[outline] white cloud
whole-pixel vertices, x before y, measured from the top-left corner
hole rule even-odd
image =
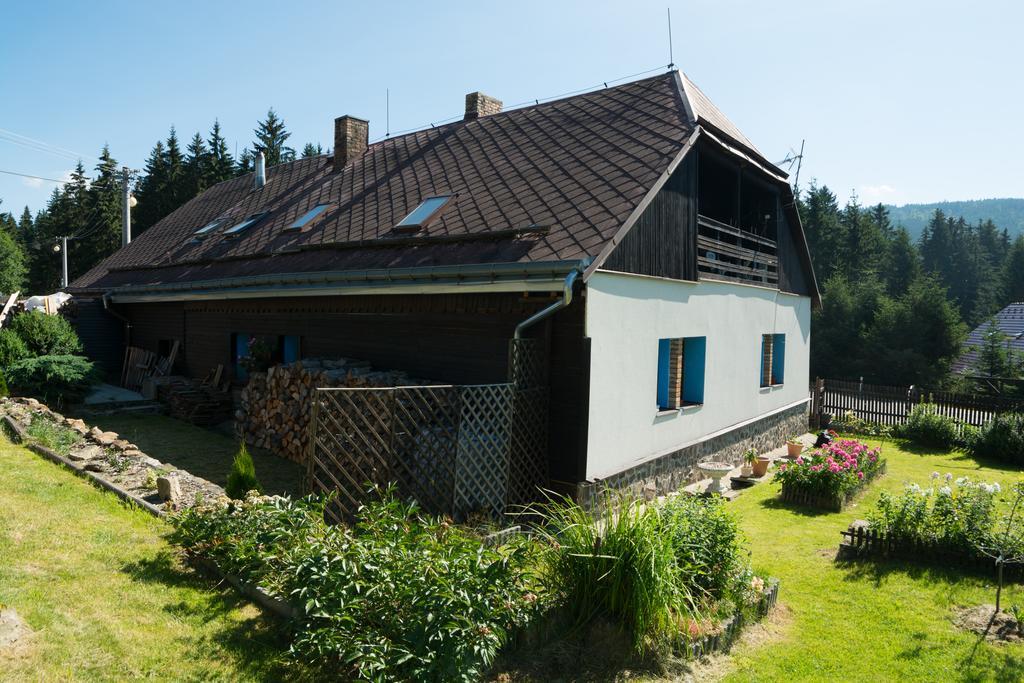
[[[898,191],[894,188],[886,184],[878,185],[865,185],[858,188],[857,192],[858,198],[862,204],[872,204],[880,202],[891,202],[893,196]]]
[[[22,182],[24,186],[34,189],[42,187],[44,181],[38,178],[22,178]]]

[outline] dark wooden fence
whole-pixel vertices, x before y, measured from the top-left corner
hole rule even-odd
[[[1024,412],[1024,400],[987,395],[934,391],[911,386],[907,387],[863,383],[857,380],[818,379],[812,389],[812,411],[815,418],[827,415],[840,420],[845,413],[851,412],[859,418],[868,422],[892,426],[904,423],[915,405],[922,402],[934,403],[938,413],[966,424],[979,427],[996,415],[1005,412]]]

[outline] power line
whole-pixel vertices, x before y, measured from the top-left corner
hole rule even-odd
[[[3,170],[0,170],[0,173],[2,173],[22,177],[46,181],[61,184],[65,184],[72,181],[68,180],[64,180],[49,178],[28,174]]]
[[[8,130],[0,128],[0,139],[32,149],[43,152],[74,159],[87,159],[98,160],[98,158],[90,155],[84,155],[77,152]]]

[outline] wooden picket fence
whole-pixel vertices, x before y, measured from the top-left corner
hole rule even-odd
[[[840,555],[850,555],[896,559],[956,568],[992,576],[996,572],[994,559],[980,553],[951,549],[938,543],[927,542],[890,535],[869,528],[865,522],[859,520],[851,525],[847,530],[840,532],[843,537],[840,547]],[[1024,578],[1024,566],[1016,564],[1004,564],[1004,576],[1007,580],[1020,581]]]
[[[893,426],[905,423],[913,407],[923,401],[934,404],[938,413],[962,423],[979,427],[996,415],[1005,412],[1024,412],[1024,399],[1014,399],[998,396],[925,390],[914,386],[909,387],[869,384],[856,380],[818,379],[812,388],[812,413],[820,424],[824,424],[822,416],[828,415],[833,419],[841,419],[844,414],[851,412],[862,420],[880,425]]]
[[[738,612],[721,623],[721,631],[712,635],[708,635],[696,640],[688,641],[685,646],[685,654],[694,660],[718,652],[728,652],[731,647],[739,636],[747,622],[742,612]],[[755,612],[754,623],[765,617],[775,606],[778,598],[779,584],[778,580],[772,580],[769,589],[761,599]]]

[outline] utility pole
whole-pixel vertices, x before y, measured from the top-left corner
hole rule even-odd
[[[61,237],[61,243],[60,248],[62,260],[62,276],[61,285],[62,289],[66,289],[69,283],[68,266],[68,257],[67,250],[68,238],[66,235]]]
[[[123,205],[122,210],[122,246],[125,246],[131,242],[131,215],[130,169],[127,167],[122,167],[122,201]]]

